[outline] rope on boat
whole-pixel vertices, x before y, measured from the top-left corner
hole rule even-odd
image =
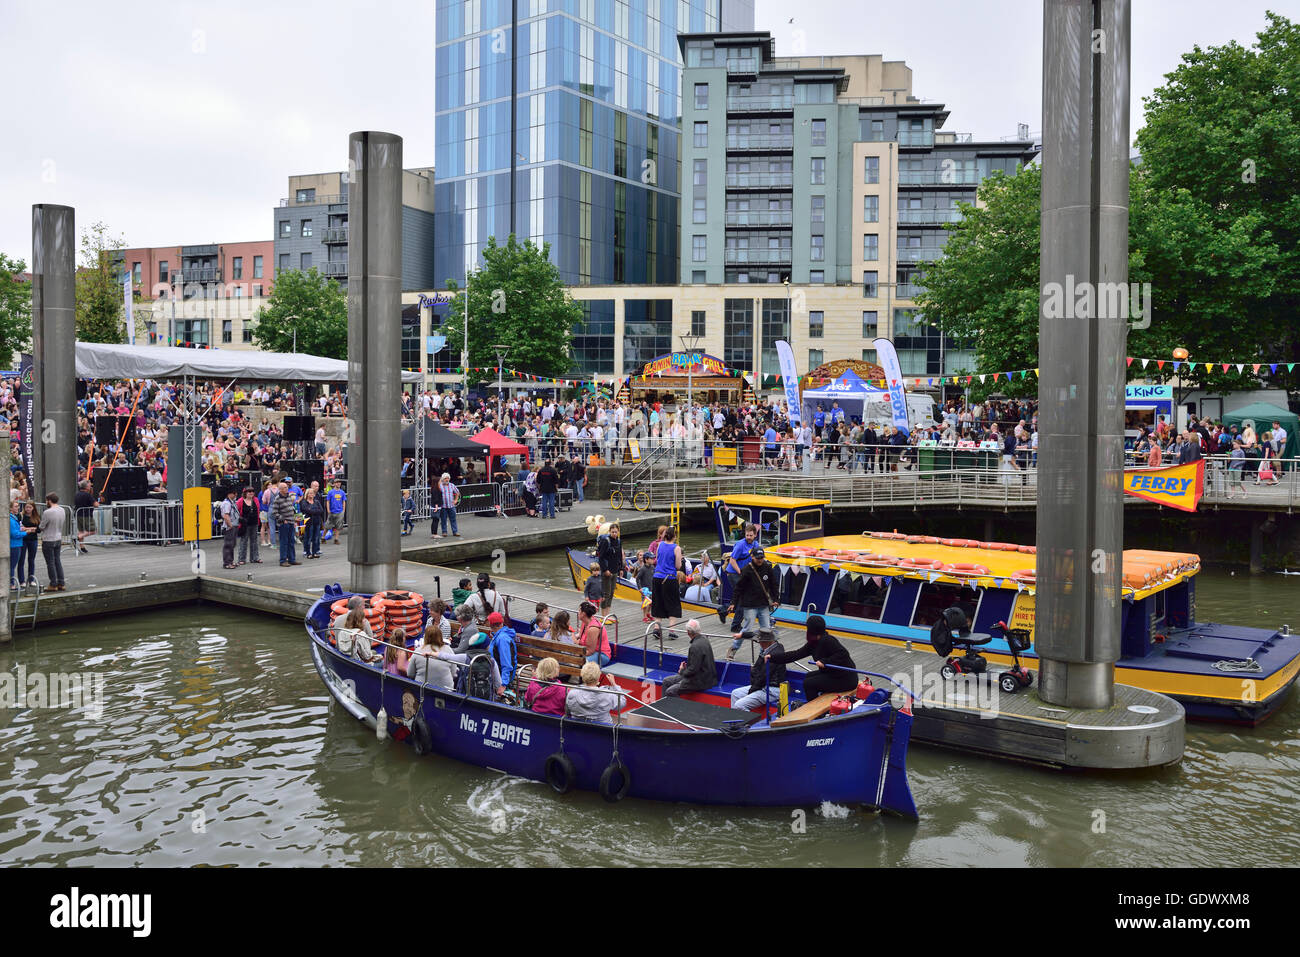
[[[1247,659],[1235,661],[1229,660],[1223,660],[1215,662],[1212,667],[1222,672],[1247,673],[1257,673],[1262,671],[1261,667],[1252,657]]]

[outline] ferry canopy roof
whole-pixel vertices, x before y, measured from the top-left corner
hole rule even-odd
[[[75,365],[77,378],[104,379],[147,379],[164,380],[188,377],[251,381],[348,382],[349,361],[297,353],[274,353],[251,350],[192,349],[179,347],[94,343],[77,341],[75,345]],[[402,382],[421,382],[420,373],[402,372]]]
[[[761,495],[729,495],[711,496],[706,500],[711,504],[721,502],[728,506],[755,507],[781,509],[789,509],[830,505],[830,500]]]

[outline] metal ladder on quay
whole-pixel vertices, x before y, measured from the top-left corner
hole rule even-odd
[[[11,587],[8,600],[10,624],[11,629],[16,631],[20,622],[27,622],[29,630],[34,629],[38,616],[40,599],[43,592],[42,586],[38,583],[33,586],[22,585],[15,588]],[[30,602],[30,613],[21,610],[22,602]],[[34,594],[28,594],[29,588],[34,588]]]

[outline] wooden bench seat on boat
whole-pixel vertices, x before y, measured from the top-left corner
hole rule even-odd
[[[821,695],[812,701],[808,702],[786,715],[772,720],[771,727],[777,727],[792,726],[806,723],[826,715],[835,699],[841,696],[846,692],[829,692]]]
[[[520,669],[517,681],[518,690],[522,693],[527,687],[540,661],[549,656],[558,662],[560,675],[578,678],[586,657],[582,646],[573,643],[553,640],[548,638],[529,635],[516,635],[516,652]]]

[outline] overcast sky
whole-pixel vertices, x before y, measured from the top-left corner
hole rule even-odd
[[[0,88],[8,92],[0,154],[0,251],[30,261],[30,205],[41,201],[75,206],[79,227],[101,219],[133,247],[272,239],[272,209],[286,193],[288,175],[345,168],[347,134],[363,128],[393,131],[405,137],[405,166],[433,164],[434,2],[430,0],[282,0],[108,4],[62,0],[5,0],[0,11]],[[774,33],[777,56],[878,53],[910,64],[916,96],[947,103],[948,129],[990,139],[1013,134],[1019,121],[1041,130],[1041,0],[919,0],[886,4],[860,0],[757,0],[757,28]],[[1139,127],[1142,100],[1194,45],[1252,44],[1270,4],[1260,0],[1135,0],[1133,18],[1133,130]],[[365,73],[348,75],[354,59]]]

